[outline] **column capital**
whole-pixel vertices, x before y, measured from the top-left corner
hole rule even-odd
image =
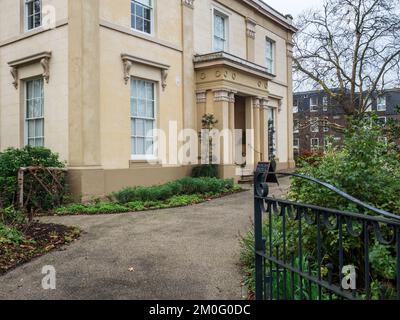
[[[253,108],[255,109],[259,109],[261,105],[260,102],[261,99],[258,97],[254,97],[253,100]]]
[[[219,102],[221,101],[230,102],[230,92],[228,90],[222,89],[217,89],[213,91],[214,93],[214,102]]]
[[[265,110],[269,108],[268,105],[269,100],[264,98],[262,99],[261,100],[261,108]]]
[[[194,9],[194,0],[182,0],[182,5],[183,5],[189,8]]]
[[[197,104],[207,103],[206,102],[207,98],[206,91],[197,91],[196,94],[196,100]]]

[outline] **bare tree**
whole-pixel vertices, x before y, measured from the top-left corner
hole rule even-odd
[[[400,83],[400,0],[324,0],[323,10],[311,10],[301,15],[298,20],[299,31],[295,38],[295,55],[294,59],[295,77],[297,83],[312,85],[313,88],[324,90],[328,96],[342,106],[346,115],[351,115],[363,113],[369,108],[373,95],[378,94],[385,88]]]

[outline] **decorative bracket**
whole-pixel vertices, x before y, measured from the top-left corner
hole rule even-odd
[[[194,0],[182,0],[182,5],[186,6],[192,9],[194,8]]]
[[[13,78],[13,84],[16,89],[18,89],[19,73],[19,68],[36,63],[40,63],[43,69],[42,75],[46,82],[49,83],[50,75],[50,61],[52,54],[51,52],[43,52],[36,54],[15,60],[7,62],[11,69],[10,71]]]
[[[161,85],[164,92],[167,86],[167,80],[169,73],[170,66],[168,65],[156,62],[141,58],[126,54],[121,54],[121,58],[123,63],[124,75],[124,80],[125,84],[128,84],[128,82],[131,76],[131,70],[134,63],[142,64],[143,65],[154,68],[159,69],[161,72]]]
[[[130,78],[130,71],[132,67],[132,62],[126,59],[125,60],[123,59],[124,76],[125,85],[127,85]]]

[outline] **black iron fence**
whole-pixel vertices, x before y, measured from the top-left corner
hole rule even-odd
[[[267,179],[271,174],[262,171],[255,173],[255,194],[254,211],[255,215],[256,299],[261,300],[332,300],[341,299],[360,300],[387,299],[400,300],[400,217],[390,213],[369,206],[330,185],[309,177],[293,174],[278,174],[276,175],[295,176],[326,187],[356,205],[362,213],[368,211],[372,214],[347,212],[268,197]]]

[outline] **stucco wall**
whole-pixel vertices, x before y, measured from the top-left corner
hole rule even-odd
[[[24,89],[23,80],[29,78],[39,76],[43,73],[43,68],[37,63],[27,66],[19,68],[19,76],[20,80],[18,90],[12,85],[13,79],[10,73],[10,67],[6,64],[10,61],[45,51],[52,51],[52,56],[50,62],[50,78],[49,83],[44,82],[44,106],[45,128],[45,146],[59,153],[62,160],[67,160],[68,156],[68,63],[67,47],[68,43],[68,30],[66,25],[57,29],[48,31],[27,39],[5,46],[0,47],[0,149],[3,150],[8,147],[20,147],[24,144],[23,127],[22,128],[24,114],[21,112],[24,108]]]
[[[170,68],[165,91],[161,88],[161,70],[138,63],[134,63],[131,70],[131,76],[156,82],[156,102],[157,128],[165,131],[168,137],[169,121],[177,121],[178,130],[183,129],[182,82],[182,65],[181,58],[183,54],[179,51],[163,47],[151,42],[125,34],[102,28],[100,35],[100,46],[101,50],[100,63],[100,83],[101,122],[102,164],[105,169],[126,168],[130,166],[131,153],[130,92],[131,88],[130,83],[124,84],[124,77],[121,54],[129,54],[141,58],[169,65]]]

